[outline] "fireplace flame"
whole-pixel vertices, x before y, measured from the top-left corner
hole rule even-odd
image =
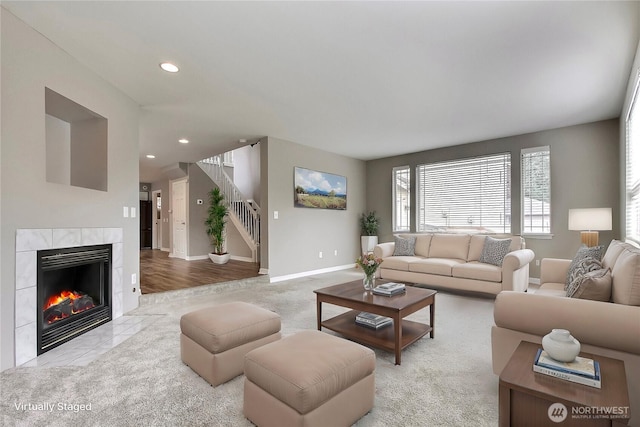
[[[58,294],[49,297],[44,306],[43,311],[50,307],[58,304],[62,302],[66,299],[74,300],[82,297],[82,295],[75,291],[64,290]]]
[[[95,307],[93,300],[90,296],[76,291],[64,290],[58,294],[49,297],[46,301],[43,310],[45,313],[45,321],[49,324],[62,319],[67,318],[74,314],[76,314]],[[61,306],[59,308],[55,306]]]

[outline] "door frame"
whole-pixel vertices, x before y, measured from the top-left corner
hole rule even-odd
[[[182,181],[184,181],[185,185],[184,210],[185,208],[185,254],[183,259],[188,259],[189,237],[189,182],[188,177],[170,180],[169,184],[170,202],[169,218],[170,224],[170,250],[169,257],[176,257],[173,252],[174,244],[174,236],[173,209],[174,205],[173,194],[173,185]]]
[[[162,216],[162,207],[160,210],[160,218],[158,218],[157,197],[160,196],[162,204],[162,190],[155,190],[151,192],[152,196],[151,198],[152,202],[152,213],[153,217],[152,224],[152,249],[162,249],[162,222],[164,219]]]

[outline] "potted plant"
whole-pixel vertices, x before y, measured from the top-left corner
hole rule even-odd
[[[379,225],[379,219],[376,215],[375,211],[371,211],[367,214],[363,213],[360,218],[361,234],[361,249],[363,254],[367,254],[373,251],[378,242],[378,236],[377,236]]]
[[[215,187],[209,193],[210,204],[207,217],[205,221],[206,229],[208,235],[214,248],[213,252],[209,254],[210,259],[217,264],[223,264],[227,263],[231,256],[226,252],[224,247],[226,218],[228,213],[228,208],[224,202],[224,197],[219,188]]]

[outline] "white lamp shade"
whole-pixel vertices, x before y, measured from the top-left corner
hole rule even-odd
[[[585,231],[586,230],[612,230],[612,208],[589,208],[587,209],[570,209],[569,211],[568,226],[569,230]]]

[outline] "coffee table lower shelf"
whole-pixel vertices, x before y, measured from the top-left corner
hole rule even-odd
[[[355,321],[356,315],[361,312],[355,309],[321,322],[321,326],[338,333],[356,342],[392,352],[396,351],[395,350],[394,325],[390,325],[377,330],[356,324]],[[401,344],[400,348],[403,349],[415,342],[428,333],[432,331],[432,326],[403,319],[402,322]]]

